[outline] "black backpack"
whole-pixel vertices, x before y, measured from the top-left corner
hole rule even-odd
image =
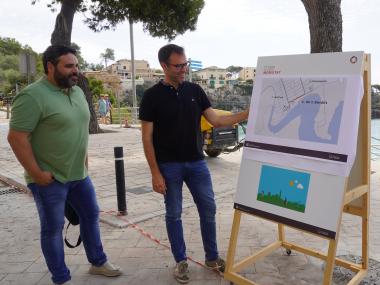
[[[65,216],[68,221],[68,225],[67,225],[65,234],[65,238],[64,240],[66,245],[70,248],[74,248],[80,245],[81,241],[81,236],[79,235],[76,245],[74,245],[70,244],[66,237],[67,235],[67,231],[70,225],[70,224],[75,225],[79,225],[79,217],[76,212],[68,202],[66,200],[65,207]]]

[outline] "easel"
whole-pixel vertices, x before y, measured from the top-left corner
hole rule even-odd
[[[278,240],[267,246],[254,255],[250,256],[235,264],[234,262],[241,219],[242,214],[253,215],[240,210],[235,209],[228,252],[224,278],[240,285],[259,285],[238,274],[238,272],[281,247],[285,248],[288,255],[294,250],[326,261],[323,281],[323,285],[330,285],[335,264],[351,270],[356,274],[347,285],[359,284],[367,273],[369,249],[368,250],[369,225],[368,220],[369,216],[370,188],[370,137],[371,108],[370,55],[365,53],[364,58],[363,74],[364,94],[361,105],[356,158],[349,177],[345,180],[345,192],[339,220],[340,225],[343,212],[362,217],[362,264],[357,264],[336,258],[336,252],[339,235],[339,226],[334,240],[321,235],[316,236],[329,240],[329,245],[327,254],[286,241],[285,237],[284,224],[278,223]]]

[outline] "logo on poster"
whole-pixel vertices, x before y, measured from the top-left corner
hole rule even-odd
[[[356,56],[352,56],[350,59],[350,61],[353,65],[354,64],[357,62],[358,58]]]
[[[280,70],[276,70],[276,67],[274,66],[264,66],[264,69],[263,74],[267,75],[268,74],[280,74],[281,72]]]

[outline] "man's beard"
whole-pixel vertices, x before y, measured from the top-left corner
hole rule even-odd
[[[70,88],[75,85],[77,84],[77,79],[74,79],[71,77],[76,76],[77,78],[78,74],[76,73],[71,74],[64,76],[66,75],[64,75],[56,69],[54,72],[54,79],[59,87],[64,88]]]

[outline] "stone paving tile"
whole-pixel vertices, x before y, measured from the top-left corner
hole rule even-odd
[[[146,284],[165,285],[178,284],[173,278],[173,268],[175,264],[170,250],[151,241],[134,228],[117,228],[101,223],[100,227],[104,247],[109,259],[124,268],[124,274],[118,278],[109,278],[87,275],[89,266],[82,246],[76,249],[66,249],[66,260],[69,265],[75,284],[113,284],[117,285]],[[0,284],[35,284],[42,285],[51,284],[50,276],[40,250],[39,239],[39,222],[32,197],[24,194],[0,195]],[[119,129],[113,126],[105,127],[116,132],[89,136],[90,173],[96,186],[99,203],[102,210],[115,210],[117,205],[114,169],[113,146],[124,146],[126,187],[151,187],[150,176],[141,146],[139,129]],[[323,276],[323,263],[319,260],[294,251],[288,257],[282,248],[263,259],[243,270],[243,276],[261,284],[321,284]],[[218,245],[221,256],[225,258],[228,247],[233,216],[233,198],[237,180],[241,154],[238,152],[215,159],[206,159],[211,171],[217,202],[217,229]],[[168,245],[163,211],[164,207],[162,196],[154,192],[138,195],[127,192],[127,203],[129,214],[124,218],[135,221],[144,216],[144,221],[138,223],[139,227]],[[243,215],[239,233],[237,253],[235,261],[241,260],[277,239],[277,224],[248,215]],[[183,216],[184,232],[189,256],[203,263],[204,257],[199,226],[199,218],[190,193],[185,187]],[[372,175],[370,230],[370,257],[380,261],[380,189],[380,170]],[[349,215],[343,215],[337,254],[361,254],[361,219]],[[0,173],[23,183],[23,172],[6,142],[6,125],[0,119]],[[219,285],[230,284],[226,280],[190,261],[192,285]],[[324,240],[286,227],[286,239],[325,252],[329,244]],[[380,161],[372,164],[373,169],[380,169]],[[74,226],[70,236],[74,238],[78,235]]]
[[[39,282],[46,274],[47,273],[23,273],[21,274],[8,274],[0,281],[0,285],[26,285],[35,284]]]

